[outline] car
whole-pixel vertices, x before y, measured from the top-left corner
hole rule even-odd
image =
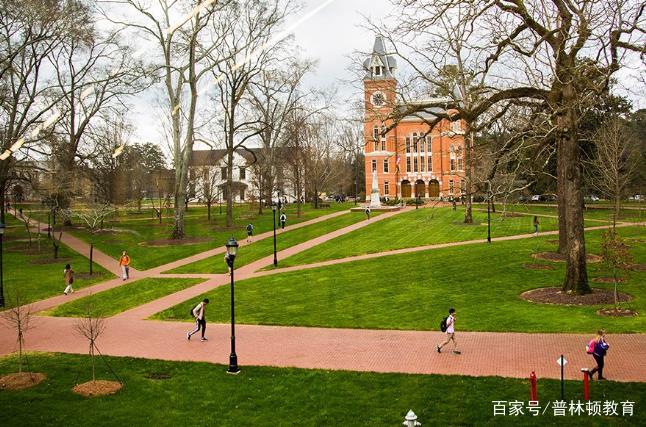
[[[634,201],[644,201],[644,195],[637,194],[630,197],[629,196],[629,200]]]
[[[593,202],[599,201],[600,200],[598,196],[594,195],[590,195],[586,198],[589,200]]]
[[[542,196],[540,195],[532,195],[530,200],[534,202],[542,201],[541,200]]]

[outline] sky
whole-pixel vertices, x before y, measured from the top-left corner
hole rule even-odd
[[[287,28],[296,24],[322,4],[328,3],[326,6],[294,28],[295,41],[304,57],[318,60],[318,67],[304,79],[305,87],[319,89],[336,87],[339,99],[346,99],[356,92],[357,82],[349,83],[354,77],[348,68],[353,64],[349,56],[356,51],[371,51],[375,36],[368,30],[360,27],[366,21],[362,15],[379,20],[386,16],[392,7],[387,0],[304,0],[302,9],[287,24]],[[165,138],[160,131],[159,120],[151,104],[155,99],[150,93],[142,96],[134,103],[129,115],[135,128],[134,140],[145,142],[154,142],[166,148]]]
[[[338,98],[342,102],[361,95],[357,90],[362,84],[348,69],[352,66],[351,53],[358,51],[370,51],[374,41],[374,34],[363,26],[366,22],[366,17],[376,22],[386,19],[393,7],[388,0],[303,0],[303,9],[293,16],[286,24],[287,29],[296,24],[293,33],[304,57],[318,60],[318,66],[315,71],[306,76],[304,83],[307,88],[325,89],[336,87]],[[129,116],[136,128],[134,139],[141,142],[154,142],[166,148],[165,136],[161,132],[153,94],[147,93],[135,102]],[[617,75],[619,83],[618,92],[633,100],[634,108],[646,108],[646,99],[641,90],[641,85],[634,86],[635,79],[629,76],[637,74],[634,70],[623,70]],[[311,13],[322,5],[326,5],[314,14]]]

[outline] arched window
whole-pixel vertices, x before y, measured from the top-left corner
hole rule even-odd
[[[413,138],[413,152],[418,152],[418,140],[417,133],[413,133],[412,140]]]

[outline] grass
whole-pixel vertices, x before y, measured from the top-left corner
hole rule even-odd
[[[39,252],[35,233],[32,233],[32,248],[28,249],[28,236],[24,225],[11,216],[6,215],[7,226],[3,239],[3,280],[5,301],[7,307],[15,307],[15,298],[18,293],[21,303],[29,303],[56,295],[61,294],[65,288],[63,277],[63,269],[68,262],[77,274],[73,285],[76,290],[115,277],[110,273],[94,262],[93,267],[93,275],[89,276],[89,260],[73,251],[64,245],[59,246],[58,259],[53,259],[53,247],[50,240],[45,235],[40,238],[41,248]]]
[[[397,249],[450,242],[487,238],[487,212],[473,211],[474,224],[463,225],[464,213],[447,208],[424,209],[414,210],[397,215],[336,238],[310,249],[291,256],[281,262],[282,267],[306,264],[333,259]],[[532,216],[505,217],[495,214],[491,218],[491,230],[492,238],[533,232]],[[540,231],[556,230],[558,226],[556,218],[540,218]]]
[[[0,406],[11,410],[3,422],[4,426],[145,425],[166,426],[187,425],[250,426],[281,426],[285,425],[316,426],[364,425],[375,426],[401,425],[408,410],[413,409],[422,425],[594,425],[646,425],[646,413],[643,409],[646,384],[605,382],[592,384],[592,400],[617,401],[620,414],[623,401],[634,401],[634,417],[573,416],[554,417],[551,405],[545,414],[533,418],[529,415],[493,417],[493,401],[520,401],[527,405],[528,381],[495,377],[472,377],[429,375],[389,374],[243,366],[240,374],[233,376],[225,373],[226,366],[192,362],[174,362],[128,358],[106,357],[97,366],[99,379],[114,379],[106,365],[117,373],[126,386],[113,396],[86,398],[74,394],[71,389],[75,384],[90,380],[90,361],[88,356],[43,353],[29,355],[31,371],[45,372],[48,380],[27,390],[0,392]],[[559,381],[539,379],[538,386],[541,407],[561,398]],[[565,381],[566,401],[583,399],[581,382]],[[15,371],[15,356],[0,358],[0,375]],[[150,374],[162,373],[170,377],[165,380],[150,379]]]
[[[418,330],[435,330],[447,307],[456,307],[460,312],[459,330],[477,331],[587,333],[603,326],[611,333],[630,332],[646,332],[646,305],[645,272],[632,272],[628,282],[620,285],[620,290],[634,296],[633,301],[624,305],[642,313],[638,316],[625,318],[601,318],[596,313],[598,306],[563,306],[529,303],[518,296],[528,289],[561,285],[564,275],[565,264],[556,262],[554,271],[537,271],[523,268],[524,264],[534,262],[531,253],[555,249],[556,245],[546,241],[553,239],[540,237],[490,244],[476,244],[390,256],[268,276],[236,282],[236,320],[241,323],[253,324],[351,328]],[[188,320],[187,314],[189,303],[185,302],[155,315],[156,319]],[[209,319],[214,322],[229,322],[229,306],[225,304],[210,307]],[[586,233],[587,251],[598,254],[601,231]],[[637,263],[646,263],[646,245],[635,244],[631,249]],[[644,239],[644,227],[620,228],[621,235]],[[230,290],[224,285],[207,294],[211,299],[225,301]],[[589,264],[590,277],[605,276],[602,264]],[[612,284],[602,285],[595,282],[594,286],[611,288]]]
[[[510,204],[506,206],[507,211],[529,214],[557,215],[557,208],[554,206],[547,206],[532,204]],[[613,208],[606,205],[602,206],[598,205],[589,205],[584,211],[584,218],[588,220],[597,220],[607,222],[612,220]],[[633,208],[629,209],[620,209],[618,221],[637,222],[646,220],[646,209],[640,209]],[[477,204],[476,207],[480,209],[486,209],[486,204]],[[498,210],[503,211],[503,205],[498,205]]]
[[[365,220],[365,216],[363,213],[353,212],[294,230],[289,230],[282,232],[277,230],[277,252],[331,232],[359,222]],[[250,244],[239,250],[235,263],[237,269],[240,267],[262,258],[273,255],[273,238],[267,238]],[[166,273],[226,273],[227,269],[225,264],[222,260],[222,256],[218,255],[217,257],[212,257],[202,260],[165,272]]]
[[[148,278],[129,283],[89,296],[78,299],[58,306],[41,314],[62,317],[81,317],[85,315],[88,307],[92,306],[93,314],[98,317],[108,317],[189,287],[203,281],[202,279],[166,279]]]
[[[96,248],[117,259],[123,250],[127,250],[132,260],[131,267],[142,270],[152,268],[172,261],[190,256],[225,244],[228,238],[233,235],[239,240],[246,238],[245,226],[250,222],[254,224],[254,234],[259,234],[272,229],[272,210],[263,209],[263,215],[258,215],[257,210],[246,205],[234,207],[234,228],[229,230],[225,226],[225,214],[219,215],[217,209],[213,210],[211,224],[207,220],[205,207],[191,207],[188,212],[185,227],[186,239],[198,238],[203,240],[187,244],[176,242],[155,246],[148,246],[148,242],[169,238],[173,227],[172,218],[165,218],[162,224],[148,217],[138,218],[128,215],[105,224],[112,230],[98,233],[93,236],[86,230],[79,228],[71,229],[70,232],[88,242],[92,241]],[[297,218],[296,205],[290,204],[285,208],[290,225],[349,208],[349,203],[332,203],[329,208],[315,209],[304,205],[302,216]]]

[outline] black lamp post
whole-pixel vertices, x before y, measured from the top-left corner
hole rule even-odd
[[[4,294],[3,283],[3,257],[2,259],[3,253],[3,237],[5,230],[5,224],[0,222],[0,308],[5,306]]]
[[[491,205],[491,183],[488,179],[487,184],[488,184],[487,197],[487,227],[488,225],[487,234],[487,242],[491,244],[491,223],[490,219],[491,219],[490,215]]]
[[[237,362],[237,356],[235,350],[235,314],[234,291],[234,261],[237,253],[238,243],[233,236],[226,242],[227,254],[227,263],[231,271],[230,275],[231,295],[231,346],[230,361],[227,373],[235,374],[239,372],[239,368]]]
[[[276,267],[278,263],[277,258],[276,234],[276,214],[277,208],[275,204],[272,204],[273,222],[273,253],[274,257],[273,262],[274,266]]]

